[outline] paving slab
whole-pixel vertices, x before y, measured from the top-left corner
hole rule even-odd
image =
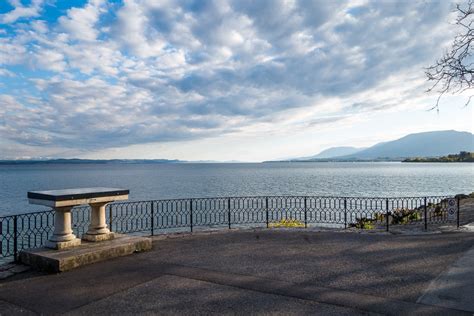
[[[205,315],[214,314],[224,315],[231,314],[263,314],[286,315],[318,314],[333,315],[365,315],[369,313],[351,308],[318,303],[317,302],[279,295],[263,293],[219,284],[170,275],[166,275],[93,303],[83,306],[68,313],[66,315],[117,314],[124,315],[147,314]]]
[[[205,281],[253,291],[261,293],[276,294],[285,297],[295,298],[322,303],[329,304],[333,306],[347,307],[373,313],[389,315],[468,315],[470,314],[451,308],[446,308],[408,302],[377,296],[323,287],[296,284],[284,281],[261,278],[253,276],[225,273],[209,270],[171,265],[166,268],[166,273],[179,276],[190,279]]]
[[[56,314],[68,311],[94,301],[102,299],[118,292],[123,291],[163,275],[162,269],[155,264],[148,263],[145,258],[140,258],[145,253],[139,253],[132,256],[116,258],[108,261],[82,267],[68,272],[55,274],[39,274],[27,275],[24,279],[22,274],[16,275],[17,279],[9,282],[0,283],[0,299],[40,314]]]
[[[465,311],[474,312],[474,247],[468,251],[445,272],[432,282],[424,294],[418,300],[420,303],[464,310]]]

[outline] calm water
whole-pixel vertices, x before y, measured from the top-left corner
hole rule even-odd
[[[100,186],[127,188],[131,190],[130,200],[141,200],[175,198],[258,195],[320,195],[343,196],[410,196],[443,195],[474,192],[474,164],[466,163],[439,164],[367,163],[275,163],[257,164],[157,164],[103,165],[99,164],[69,165],[20,165],[0,166],[0,215],[20,213],[42,209],[40,206],[29,205],[26,197],[27,191],[81,187]]]

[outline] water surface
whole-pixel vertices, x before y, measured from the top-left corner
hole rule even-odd
[[[99,186],[126,188],[131,190],[130,199],[136,200],[201,197],[269,195],[369,196],[410,196],[443,195],[474,192],[474,163],[406,163],[378,162],[376,163],[263,163],[233,164],[68,164],[0,165],[0,215],[20,213],[36,210],[45,209],[40,206],[29,205],[26,197],[27,191]]]

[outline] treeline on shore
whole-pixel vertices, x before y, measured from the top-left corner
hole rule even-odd
[[[408,158],[402,161],[405,162],[474,162],[474,153],[465,151],[462,151],[458,154],[451,154],[446,156],[438,157],[422,157]]]

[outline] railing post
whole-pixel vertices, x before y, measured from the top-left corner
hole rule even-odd
[[[112,205],[108,205],[109,209],[109,229],[112,233],[113,230],[112,229],[112,218],[113,220],[112,213]]]
[[[386,202],[386,230],[388,233],[389,229],[389,221],[390,213],[388,209],[389,209],[389,200],[387,197]]]
[[[13,226],[13,231],[14,241],[13,239],[14,245],[13,244],[14,251],[14,261],[17,262],[18,262],[18,237],[17,220],[17,215],[14,215],[13,221],[14,219]]]
[[[228,228],[231,229],[231,207],[230,209],[231,202],[231,198],[229,197],[227,202],[228,216]]]
[[[190,231],[193,232],[193,199],[190,199]]]
[[[344,228],[347,229],[347,198],[344,198]]]
[[[154,203],[155,202],[151,201],[151,236],[154,236]]]
[[[424,228],[426,232],[427,230],[427,199],[425,196],[424,201]]]
[[[266,227],[269,228],[269,218],[268,203],[268,197],[266,197],[265,202],[266,218]]]
[[[307,228],[307,197],[305,197],[304,200],[304,220],[305,228]]]
[[[458,195],[457,200],[457,220],[456,218],[457,222],[457,227],[459,230],[460,224],[460,198]]]

